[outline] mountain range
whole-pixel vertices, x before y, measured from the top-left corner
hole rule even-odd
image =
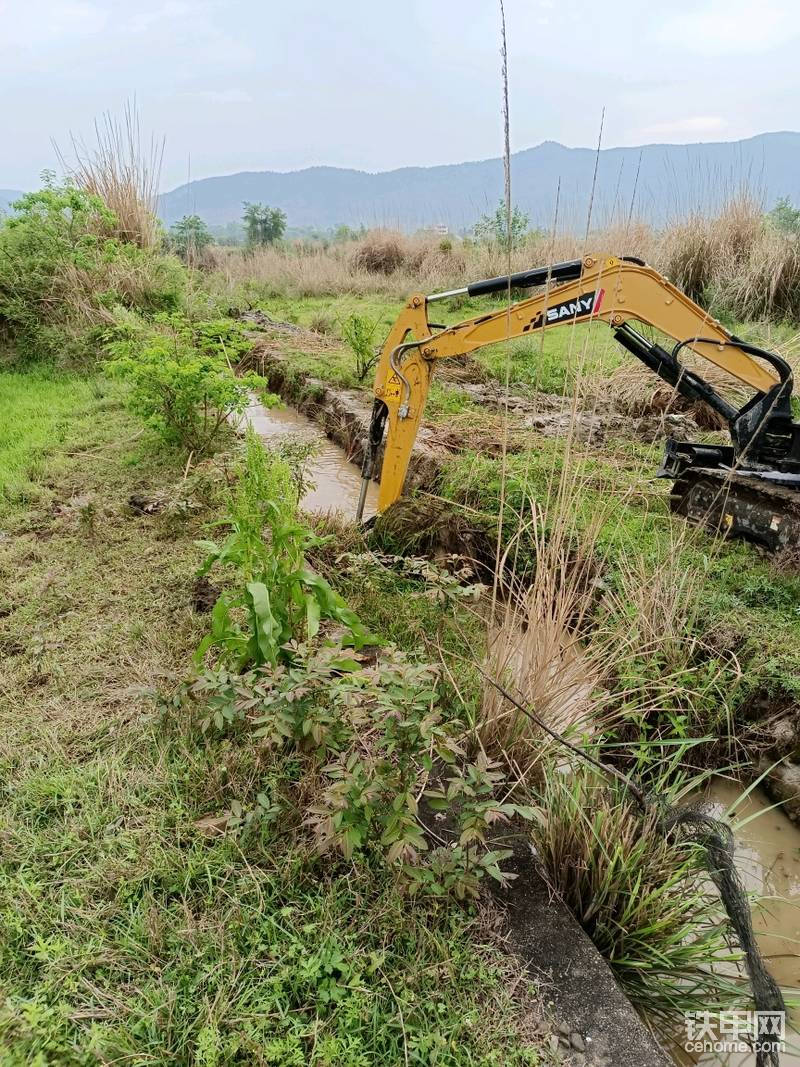
[[[783,195],[800,206],[800,132],[775,132],[736,141],[686,144],[660,144],[602,149],[570,148],[550,140],[513,154],[511,163],[512,199],[537,228],[585,228],[591,207],[591,221],[598,226],[632,217],[658,224],[694,211],[711,212],[744,187],[768,208]],[[407,231],[438,225],[455,232],[467,230],[485,213],[494,211],[504,191],[504,170],[501,158],[430,167],[408,167],[377,173],[320,165],[291,172],[249,171],[195,180],[160,195],[158,212],[167,227],[187,214],[198,214],[215,230],[240,222],[244,202],[261,202],[285,211],[291,231],[326,230],[340,225],[392,227]],[[20,191],[0,189],[0,213],[20,195]]]
[[[585,226],[591,201],[592,220],[599,225],[633,216],[658,224],[693,210],[710,211],[744,186],[769,208],[782,195],[800,205],[800,132],[777,132],[731,142],[664,144],[602,149],[570,148],[552,141],[512,154],[512,201],[530,217],[531,225],[550,229],[557,215],[559,227]],[[480,215],[496,208],[504,189],[503,160],[497,159],[429,167],[408,167],[376,173],[320,165],[292,172],[250,171],[196,180],[165,193],[160,197],[160,215],[168,226],[186,214],[199,214],[210,226],[224,226],[241,219],[243,202],[261,202],[284,210],[293,229],[326,229],[340,224],[395,227],[405,231],[441,224],[456,232],[471,227]]]

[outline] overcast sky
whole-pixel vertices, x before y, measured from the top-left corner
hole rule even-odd
[[[0,0],[0,146],[0,188],[33,188],[42,169],[56,165],[50,139],[66,146],[70,133],[89,136],[94,118],[107,110],[118,113],[135,94],[144,128],[167,139],[161,186],[166,189],[192,178],[255,168],[286,170],[322,163],[374,170],[484,158],[501,154],[498,4],[493,0],[21,0]],[[736,139],[764,131],[800,129],[798,51],[800,4],[795,0],[676,0],[650,5],[645,0],[506,0],[510,45],[512,148],[521,149],[551,138],[573,147],[596,144],[602,107],[606,109],[604,145]]]

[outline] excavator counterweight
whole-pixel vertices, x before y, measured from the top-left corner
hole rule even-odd
[[[385,439],[378,506],[382,512],[400,497],[436,361],[468,354],[490,344],[595,319],[608,325],[618,343],[689,401],[708,404],[727,422],[731,446],[669,441],[659,476],[673,479],[672,509],[692,522],[775,549],[800,548],[800,425],[793,420],[791,406],[793,379],[790,366],[781,356],[738,338],[659,273],[639,259],[594,253],[575,260],[471,283],[463,288],[428,296],[413,294],[391,329],[381,353],[375,377],[373,414],[362,473],[365,486],[375,473],[380,448]],[[510,298],[504,307],[447,327],[430,324],[426,310],[432,302],[459,295],[479,296],[505,292]],[[684,349],[715,365],[753,393],[742,407],[735,406],[698,373],[686,367],[679,358]],[[642,323],[675,342],[670,349],[651,341],[639,330]],[[511,292],[525,287],[538,290],[528,298],[510,302]],[[363,512],[363,492],[358,517]]]

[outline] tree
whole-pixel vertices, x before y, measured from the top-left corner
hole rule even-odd
[[[204,221],[197,215],[185,216],[178,222],[171,226],[169,232],[169,243],[171,250],[187,262],[192,262],[205,248],[214,243],[214,239]]]
[[[366,229],[363,225],[357,229],[352,228],[346,224],[341,224],[333,230],[332,237],[332,241],[337,244],[351,242],[358,240],[366,234]]]
[[[516,206],[512,206],[509,226],[505,199],[501,199],[494,214],[484,214],[474,226],[474,235],[477,240],[487,243],[496,243],[505,245],[510,234],[512,248],[519,246],[527,234],[529,226],[529,216]]]
[[[774,207],[768,214],[768,218],[777,229],[783,232],[795,234],[800,233],[800,209],[794,207],[788,197],[784,196],[778,199]]]
[[[272,244],[281,239],[285,233],[287,219],[285,213],[278,208],[271,208],[260,203],[254,203],[245,202],[243,220],[246,230],[247,242],[249,246]]]

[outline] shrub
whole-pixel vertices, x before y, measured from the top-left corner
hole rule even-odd
[[[375,366],[378,356],[375,349],[374,340],[379,322],[354,313],[343,320],[341,326],[343,338],[352,351],[355,361],[355,372],[359,382],[363,382],[371,369]]]
[[[117,219],[98,197],[73,187],[49,184],[39,191],[25,195],[15,204],[15,214],[0,223],[0,336],[24,357],[36,358],[84,359],[91,353],[101,329],[113,324],[118,305],[148,314],[178,309],[187,277],[178,261],[111,236]]]
[[[484,243],[492,243],[504,246],[509,242],[512,248],[519,247],[523,244],[529,228],[529,216],[516,206],[512,205],[510,217],[505,199],[501,198],[496,209],[493,214],[483,214],[474,227],[474,235],[477,240]]]
[[[777,200],[775,205],[767,217],[770,223],[778,230],[785,233],[800,234],[800,209],[793,206],[789,197],[782,197]]]
[[[169,245],[172,251],[189,264],[194,264],[206,249],[214,243],[214,239],[204,221],[197,215],[184,216],[181,220],[170,227],[169,236]]]
[[[405,253],[402,237],[398,234],[388,231],[372,231],[357,245],[350,257],[350,265],[357,270],[386,275],[392,274],[404,265]]]
[[[409,890],[440,896],[448,892],[460,898],[477,896],[481,880],[487,875],[502,883],[508,881],[497,864],[510,852],[491,848],[486,840],[491,826],[515,816],[530,817],[531,809],[507,801],[508,783],[496,764],[481,755],[473,762],[460,767],[462,723],[446,718],[437,700],[437,672],[427,664],[417,663],[394,648],[386,648],[372,667],[336,645],[301,644],[294,649],[293,664],[232,675],[226,669],[208,670],[183,689],[177,701],[196,711],[201,729],[208,733],[244,730],[265,749],[292,753],[299,812],[319,854],[335,848],[346,857],[378,850],[403,876]],[[455,833],[448,842],[430,851],[417,804],[424,793],[432,809],[452,812]],[[237,829],[264,817],[264,791],[237,806]],[[435,762],[443,777],[439,785],[427,789]]]
[[[160,319],[158,329],[143,329],[135,323],[120,326],[106,345],[111,373],[132,383],[130,407],[169,442],[201,455],[211,451],[231,416],[243,413],[249,401],[251,390],[263,387],[264,379],[251,372],[237,379],[230,364],[252,346],[238,323],[230,320],[211,321],[190,324],[179,315]]]

